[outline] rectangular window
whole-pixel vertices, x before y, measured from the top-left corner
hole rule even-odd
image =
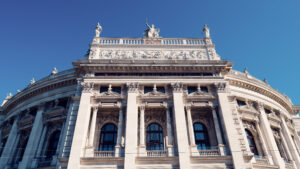
[[[208,93],[208,88],[206,87],[201,87],[201,92]]]

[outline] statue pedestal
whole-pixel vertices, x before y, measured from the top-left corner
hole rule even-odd
[[[85,153],[85,157],[94,157],[94,147],[86,147]]]
[[[191,145],[190,148],[191,156],[200,156],[199,152],[197,148],[197,145]]]
[[[122,149],[121,145],[116,145],[115,148],[115,157],[122,157]]]
[[[226,154],[225,149],[223,144],[219,144],[218,147],[219,152],[221,156],[225,156]]]

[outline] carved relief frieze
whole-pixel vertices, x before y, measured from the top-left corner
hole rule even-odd
[[[137,60],[146,59],[154,59],[169,60],[173,59],[188,60],[218,60],[218,56],[216,54],[215,49],[211,48],[206,52],[206,50],[205,49],[191,50],[160,50],[154,49],[150,50],[142,49],[144,50],[138,49],[131,50],[109,49],[104,49],[100,50],[94,48],[90,50],[90,59],[133,59]],[[97,53],[99,53],[98,55],[97,57]]]

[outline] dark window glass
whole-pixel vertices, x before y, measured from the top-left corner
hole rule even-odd
[[[159,124],[155,123],[151,123],[147,128],[147,144],[146,146],[147,150],[164,150],[163,141],[163,130],[161,126]]]
[[[206,127],[201,123],[194,123],[193,127],[194,127],[195,142],[197,146],[198,149],[201,150],[210,149],[209,139],[208,137],[208,133]]]
[[[59,106],[61,106],[65,108],[67,107],[68,99],[69,98],[61,98],[63,99],[59,99],[58,107]]]
[[[188,94],[190,94],[194,92],[197,92],[199,90],[197,88],[199,87],[193,86],[189,86],[187,87],[188,89]]]
[[[21,140],[20,138],[19,144],[17,148],[17,153],[15,157],[16,158],[15,162],[17,163],[21,161],[22,161],[25,150],[27,145],[28,140],[28,136],[25,140]]]
[[[107,86],[103,86],[103,88],[101,85],[100,89],[100,93],[108,92],[108,87]]]
[[[109,123],[105,125],[101,128],[100,140],[99,145],[99,150],[102,151],[114,151],[115,149],[116,142],[117,138],[117,128],[114,124],[110,123]]]
[[[144,94],[148,93],[153,91],[153,87],[148,86],[144,86]]]
[[[112,91],[117,93],[120,94],[121,94],[121,87],[112,87]]]
[[[250,149],[250,150],[254,155],[258,155],[258,153],[255,142],[254,138],[252,134],[249,130],[245,129],[245,131],[247,138]]]
[[[208,88],[206,87],[201,87],[201,92],[208,93]]]
[[[7,138],[6,138],[2,140],[2,144],[0,148],[0,158],[1,156],[3,151],[7,140]]]
[[[266,114],[270,114],[272,112],[268,109],[264,109]]]
[[[46,160],[51,160],[52,158],[56,153],[57,148],[58,144],[61,131],[59,130],[58,130],[53,133],[51,135],[49,139],[49,142],[46,153]]]
[[[158,92],[165,93],[165,88],[163,87],[156,87]]]
[[[246,104],[246,102],[241,100],[237,100],[237,103],[239,107],[247,105]]]

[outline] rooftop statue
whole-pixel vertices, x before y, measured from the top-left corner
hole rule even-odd
[[[210,38],[210,30],[207,26],[206,23],[203,28],[203,30],[202,30],[205,35],[205,38]]]
[[[100,37],[101,31],[102,33],[102,28],[100,24],[99,25],[99,21],[95,29],[95,37]]]
[[[144,35],[145,37],[152,38],[159,38],[159,34],[160,30],[155,28],[154,24],[151,25],[151,26],[147,23],[149,22],[146,22],[146,26],[149,28],[146,30],[145,29]]]

